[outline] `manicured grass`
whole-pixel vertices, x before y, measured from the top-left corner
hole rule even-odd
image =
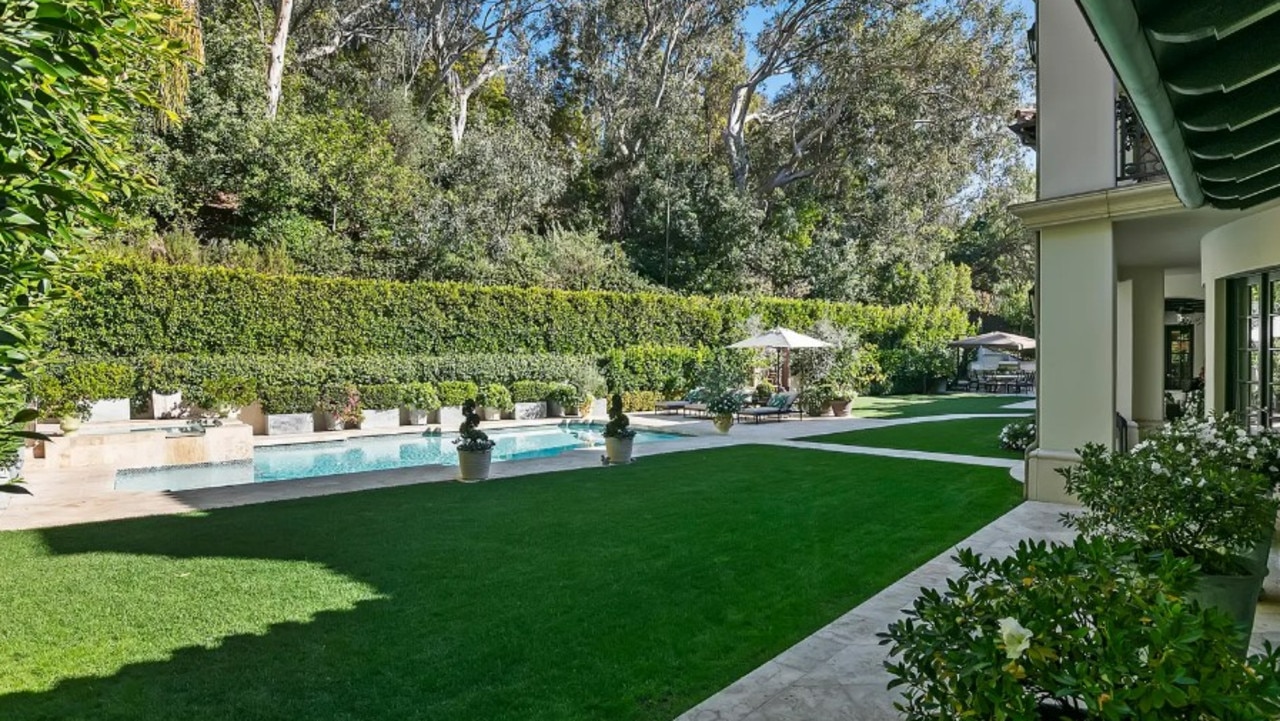
[[[953,414],[1018,413],[1026,411],[1011,411],[1003,407],[1031,400],[1021,396],[975,394],[962,394],[887,396],[863,396],[856,399],[851,407],[853,416],[868,418],[899,418],[931,416]]]
[[[0,633],[0,719],[22,719],[433,719],[491,721],[546,719],[671,719],[1016,505],[1021,493],[1003,470],[770,447],[744,446],[644,458],[632,466],[592,469],[474,485],[432,484],[172,516],[0,534],[0,603],[6,610]]]
[[[980,418],[912,423],[808,437],[802,440],[825,443],[923,451],[964,455],[1015,459],[1024,456],[1021,452],[1008,451],[1000,447],[998,439],[1001,430],[1016,418]]]

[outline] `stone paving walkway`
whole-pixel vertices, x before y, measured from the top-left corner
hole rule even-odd
[[[1021,539],[1068,542],[1074,533],[1060,525],[1060,515],[1068,506],[1027,501],[773,659],[678,717],[676,721],[884,721],[902,718],[893,705],[900,693],[886,688],[890,676],[883,666],[888,650],[878,644],[876,634],[883,631],[913,602],[922,587],[943,587],[947,578],[958,574],[959,568],[951,558],[957,548],[967,547],[988,556],[1007,555]],[[1267,580],[1264,598],[1260,603],[1252,642],[1256,651],[1264,640],[1280,644],[1280,574],[1273,572]],[[1278,567],[1274,548],[1271,569]]]

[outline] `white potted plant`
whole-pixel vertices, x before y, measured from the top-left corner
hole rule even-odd
[[[576,417],[580,414],[581,398],[580,393],[573,385],[566,383],[557,383],[550,387],[547,394],[547,417]]]
[[[481,416],[482,420],[493,421],[501,419],[504,414],[511,412],[514,408],[511,392],[505,386],[495,383],[490,383],[480,388],[476,400],[477,404],[477,411]]]
[[[236,376],[222,375],[202,382],[196,403],[203,415],[215,417],[219,419],[236,419],[241,409],[253,403],[257,398],[257,389],[254,380]]]
[[[456,446],[459,459],[458,480],[465,483],[486,480],[489,476],[492,457],[492,449],[497,444],[477,428],[482,420],[477,412],[476,400],[467,400],[462,407],[464,419],[460,426],[458,438],[453,441]]]
[[[468,381],[442,381],[437,386],[440,404],[437,414],[437,423],[444,428],[455,427],[464,420],[462,409],[463,405],[469,400],[474,400],[478,394],[478,389],[475,383]]]
[[[742,396],[736,391],[729,390],[717,394],[707,402],[707,410],[713,417],[713,424],[717,431],[723,434],[727,434],[733,424],[735,415],[742,409],[743,401]]]
[[[426,425],[429,421],[431,414],[440,408],[441,404],[435,386],[430,383],[409,383],[401,387],[400,401],[401,409],[401,425],[418,426]]]
[[[603,460],[607,465],[631,463],[635,435],[636,431],[629,427],[629,418],[623,411],[622,394],[614,394],[609,405],[609,420],[602,434],[605,439],[606,454]]]
[[[265,428],[266,435],[273,436],[309,433],[314,432],[314,418],[313,413],[319,393],[315,388],[295,386],[269,386],[261,389],[260,396],[263,413],[266,419]]]
[[[359,391],[362,410],[361,429],[375,429],[398,428],[401,420],[401,387],[394,384],[374,384],[360,387]]]
[[[140,366],[140,390],[150,393],[150,414],[153,419],[169,419],[183,417],[188,410],[183,401],[182,386],[174,362],[164,356],[152,355],[142,359]]]
[[[530,420],[547,418],[547,397],[550,391],[549,385],[542,382],[525,380],[512,383],[511,392],[514,403],[514,418],[518,420]]]

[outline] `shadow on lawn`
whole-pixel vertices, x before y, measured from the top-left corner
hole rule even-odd
[[[854,417],[884,419],[911,418],[956,414],[1002,414],[1025,413],[1025,410],[1010,410],[1006,406],[1035,399],[1026,396],[1006,395],[957,394],[953,395],[861,397],[855,401],[852,411]]]

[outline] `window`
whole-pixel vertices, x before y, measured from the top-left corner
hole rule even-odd
[[[1280,269],[1229,280],[1229,311],[1231,323],[1228,341],[1232,359],[1228,369],[1229,393],[1229,409],[1241,414],[1247,426],[1254,429],[1264,427],[1280,428]]]
[[[1167,326],[1165,330],[1165,391],[1190,391],[1197,372],[1193,367],[1194,361],[1194,327],[1189,325]]]

